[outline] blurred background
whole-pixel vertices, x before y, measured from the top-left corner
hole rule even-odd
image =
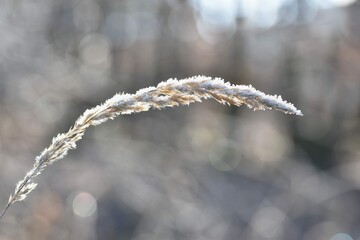
[[[195,75],[217,76],[235,84],[249,84],[266,93],[279,94],[303,111],[303,118],[274,111],[254,112],[249,109],[224,106],[210,100],[188,106],[123,116],[88,130],[76,149],[64,159],[49,167],[37,179],[38,187],[26,200],[12,206],[0,223],[0,240],[20,239],[137,240],[165,239],[224,240],[242,239],[307,240],[360,240],[360,1],[348,0],[181,0],[0,0],[0,206],[5,205],[16,184],[32,166],[35,156],[50,144],[52,137],[61,132],[66,132],[83,111],[100,103],[118,92],[133,92],[171,78],[181,79]]]

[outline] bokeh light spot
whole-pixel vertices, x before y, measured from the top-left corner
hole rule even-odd
[[[97,202],[93,195],[90,194],[86,192],[83,192],[79,193],[74,197],[72,205],[73,209],[73,212],[78,216],[83,217],[83,218],[92,216],[96,211],[97,209]]]
[[[221,139],[223,140],[218,141],[210,148],[209,155],[209,159],[212,166],[217,169],[223,171],[229,171],[233,169],[238,165],[241,160],[240,154],[238,150],[238,146],[234,143],[225,139]]]
[[[242,13],[248,20],[250,22],[256,26],[267,28],[272,26],[276,23],[278,16],[278,10],[283,2],[283,0],[276,0],[264,1],[258,0],[254,0],[252,1],[244,1],[242,5]]]
[[[353,238],[349,235],[345,233],[339,233],[335,235],[329,240],[353,240]]]
[[[106,39],[101,35],[93,34],[95,35],[89,35],[83,38],[80,44],[81,53],[81,57],[84,62],[90,65],[96,65],[101,64],[108,60],[110,53],[110,45]]]
[[[357,0],[328,0],[330,3],[331,4],[335,6],[341,7],[342,6],[346,6],[351,4],[355,2]]]
[[[282,211],[276,208],[272,207],[266,207],[262,209],[256,214],[255,215],[252,224],[253,229],[259,234],[267,238],[278,238],[281,233],[283,229],[283,223],[286,217]]]
[[[103,32],[105,36],[109,39],[113,47],[118,48],[127,48],[132,46],[134,42],[138,39],[138,25],[134,16],[130,14],[124,14],[119,12],[115,12],[110,14],[106,17],[105,22],[103,28]]]

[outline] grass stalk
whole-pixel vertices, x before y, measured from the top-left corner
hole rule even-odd
[[[159,83],[157,87],[151,87],[139,90],[134,94],[117,94],[100,105],[87,110],[78,118],[73,126],[66,133],[62,133],[53,138],[52,143],[40,155],[35,158],[35,162],[32,169],[26,174],[24,178],[17,183],[14,193],[10,197],[6,206],[0,216],[1,219],[10,206],[16,202],[24,200],[33,189],[38,185],[34,182],[34,178],[38,175],[49,165],[66,156],[69,150],[76,148],[76,142],[80,140],[88,127],[98,125],[119,115],[135,113],[149,110],[150,109],[162,109],[166,107],[173,107],[181,105],[188,105],[194,102],[201,102],[201,99],[213,98],[220,103],[225,104],[239,106],[243,104],[255,110],[275,109],[288,114],[302,115],[301,111],[295,108],[292,104],[282,100],[280,96],[273,96],[267,95],[257,90],[250,86],[238,85],[232,85],[218,78],[214,79],[203,76],[199,76],[181,80],[171,79],[165,82]]]

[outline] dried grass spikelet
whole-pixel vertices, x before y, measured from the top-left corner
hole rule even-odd
[[[280,96],[270,96],[258,91],[251,86],[233,85],[226,83],[221,79],[202,76],[198,76],[182,80],[171,79],[165,82],[161,82],[157,87],[151,87],[139,90],[134,94],[117,94],[102,104],[87,110],[77,120],[67,133],[62,133],[53,138],[51,145],[47,148],[37,157],[33,167],[17,185],[14,192],[10,197],[6,206],[0,217],[1,218],[9,207],[15,202],[24,200],[29,193],[38,185],[32,181],[38,175],[49,165],[66,156],[69,150],[76,148],[76,142],[82,138],[86,129],[93,125],[98,125],[119,115],[147,111],[152,108],[159,109],[183,105],[188,105],[194,102],[200,102],[202,98],[212,98],[223,104],[239,106],[243,104],[255,110],[275,109],[288,114],[302,115],[301,111],[296,109],[292,104],[282,100]]]

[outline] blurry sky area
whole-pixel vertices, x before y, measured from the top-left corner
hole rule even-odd
[[[197,75],[220,77],[234,84],[250,84],[264,93],[280,95],[303,111],[304,117],[288,115],[275,111],[253,111],[243,106],[239,108],[221,105],[211,100],[180,107],[121,116],[114,120],[89,129],[74,151],[70,151],[68,156],[45,170],[36,180],[40,184],[25,201],[14,204],[0,222],[0,240],[43,240],[47,239],[112,240],[190,239],[195,240],[360,240],[360,1],[352,0],[90,0],[0,0],[0,208],[5,205],[16,184],[32,166],[34,159],[58,133],[66,132],[81,113],[120,92],[133,93],[137,90],[173,78],[181,79]]]

